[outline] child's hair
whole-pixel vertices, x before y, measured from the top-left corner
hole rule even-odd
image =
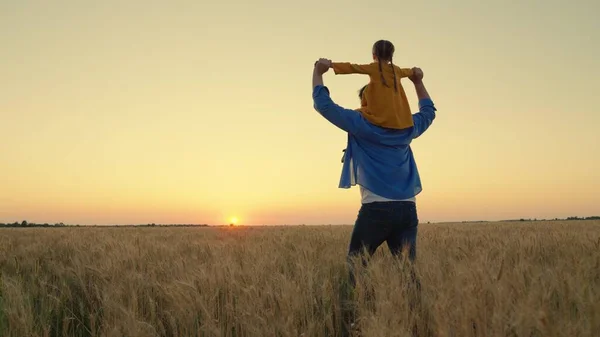
[[[393,55],[395,50],[394,46],[390,41],[384,40],[378,40],[373,46],[372,52],[378,60],[379,65],[379,69],[382,81],[385,86],[389,87],[385,80],[383,73],[382,68],[381,62],[389,62],[392,69],[394,81],[394,90],[397,91],[397,82],[394,69],[393,60]]]

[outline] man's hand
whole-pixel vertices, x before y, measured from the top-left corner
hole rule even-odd
[[[413,75],[408,78],[414,83],[414,84],[419,100],[424,99],[430,99],[430,97],[423,83],[423,79],[424,75],[422,70],[417,67],[415,67],[411,70],[413,70]]]
[[[320,58],[320,59],[316,61],[314,65],[314,69],[317,74],[321,75],[328,71],[331,68],[332,62],[331,60],[323,58]]]
[[[423,72],[420,68],[416,67],[414,67],[413,69],[412,67],[413,73],[413,75],[408,78],[412,81],[412,82],[416,84],[422,82],[422,80],[424,76]]]

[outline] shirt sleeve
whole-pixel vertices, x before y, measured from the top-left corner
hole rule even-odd
[[[420,112],[413,115],[413,121],[414,125],[413,130],[413,138],[417,138],[425,132],[429,127],[432,123],[436,116],[436,109],[432,100],[430,99],[420,99],[419,104]]]
[[[363,64],[363,65],[344,62],[335,62],[331,64],[336,75],[337,74],[370,74],[373,72],[373,68],[372,64]]]
[[[399,68],[400,70],[400,77],[402,78],[409,77],[413,75],[413,69],[411,68]]]
[[[330,97],[327,87],[320,85],[313,88],[313,94],[314,108],[327,120],[339,128],[351,134],[358,135],[365,134],[368,130],[366,122],[358,112],[354,110],[346,109],[334,103]]]

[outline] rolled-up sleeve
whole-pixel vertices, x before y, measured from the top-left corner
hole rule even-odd
[[[413,138],[417,138],[427,130],[432,123],[436,116],[436,112],[437,110],[432,100],[430,99],[420,99],[419,102],[419,113],[413,114],[413,121],[414,125],[413,130]]]
[[[313,92],[314,109],[318,112],[327,120],[339,128],[354,135],[358,135],[366,131],[365,121],[360,114],[360,113],[354,110],[346,109],[334,103],[330,97],[327,87],[321,85],[314,87]]]

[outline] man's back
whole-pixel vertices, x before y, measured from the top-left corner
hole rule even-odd
[[[382,128],[372,124],[356,111],[342,108],[333,102],[326,87],[317,85],[314,89],[313,96],[316,110],[333,124],[348,133],[348,143],[344,158],[344,163],[339,188],[347,188],[358,184],[383,197],[391,199],[405,199],[415,197],[422,189],[421,183],[416,164],[410,147],[410,143],[428,129],[435,117],[435,108],[433,102],[428,98],[419,100],[420,112],[413,115],[414,127],[400,130]]]

